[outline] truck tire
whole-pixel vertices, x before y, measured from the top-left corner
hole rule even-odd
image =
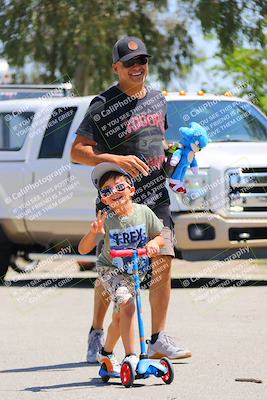
[[[182,252],[181,251],[176,249],[177,248],[174,248],[175,256],[175,258],[179,259],[183,259]]]
[[[78,261],[79,268],[80,266],[80,271],[90,271],[94,269],[96,264],[94,263],[96,262],[86,262],[80,261],[79,263]]]
[[[35,270],[39,265],[40,264],[39,261],[35,260],[35,261],[28,259],[24,259],[13,257],[12,258],[10,265],[15,272],[20,273],[29,273]]]
[[[5,276],[7,271],[10,264],[11,253],[10,249],[1,249],[0,254],[0,282],[3,282]],[[1,244],[1,247],[5,246],[3,245],[5,244]]]

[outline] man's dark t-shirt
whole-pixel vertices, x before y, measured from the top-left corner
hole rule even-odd
[[[169,201],[168,191],[165,186],[166,179],[163,167],[165,157],[163,145],[164,133],[167,127],[166,110],[166,101],[161,92],[153,89],[147,88],[147,93],[144,98],[138,99],[133,96],[128,96],[120,90],[114,85],[93,99],[89,107],[85,117],[76,133],[96,141],[96,151],[100,153],[107,153],[121,155],[134,155],[138,157],[148,165],[150,169],[148,177],[142,175],[134,179],[136,191],[134,201],[147,205],[153,209],[157,207],[161,204],[168,205]]]

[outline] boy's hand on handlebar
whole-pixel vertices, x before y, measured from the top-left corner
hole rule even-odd
[[[145,247],[147,251],[147,256],[150,257],[154,257],[160,254],[160,248],[157,242],[153,240],[150,240],[146,245]]]
[[[96,235],[99,234],[105,234],[104,223],[107,217],[108,213],[106,212],[102,213],[99,209],[97,216],[97,218],[91,225],[91,232]]]

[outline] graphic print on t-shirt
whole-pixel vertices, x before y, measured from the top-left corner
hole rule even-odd
[[[166,176],[164,169],[165,154],[162,141],[167,127],[167,120],[166,116],[167,106],[166,100],[161,92],[147,86],[147,95],[140,99],[135,96],[129,96],[120,90],[115,84],[94,98],[77,132],[96,142],[96,151],[100,153],[106,153],[122,155],[133,155],[139,158],[149,166],[149,175],[145,176],[141,175],[135,182],[136,193],[134,197],[135,202],[148,205],[149,207],[154,208],[163,203],[169,203],[169,197],[168,192],[165,186]]]
[[[116,250],[133,248],[131,249],[140,248],[145,246],[149,239],[146,230],[146,224],[140,224],[138,225],[125,227],[124,229],[111,229],[109,232],[110,249],[116,249]],[[133,267],[132,258],[130,257],[120,258],[118,257],[113,259],[113,265],[117,267],[120,270],[129,274],[132,274]],[[139,257],[139,271],[146,272],[149,266],[149,262],[148,257]]]
[[[156,134],[156,127],[146,127],[148,128],[143,128],[142,133],[132,133],[126,137],[127,139],[124,144],[125,153],[129,154],[133,153],[133,148],[137,156],[138,156],[150,167],[151,171],[161,170],[165,157],[165,156],[162,152],[162,137]]]

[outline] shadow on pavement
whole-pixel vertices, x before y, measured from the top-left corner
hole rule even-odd
[[[229,287],[233,286],[237,287],[250,286],[267,286],[267,280],[251,280],[223,278],[207,277],[185,277],[183,278],[172,278],[171,283],[172,289],[190,289],[199,288],[205,285],[209,285],[209,282],[214,282],[211,287]],[[25,287],[25,286],[37,288],[39,287],[48,288],[53,286],[59,288],[76,288],[83,289],[94,288],[95,278],[86,278],[82,279],[78,278],[71,278],[63,284],[64,278],[57,279],[48,277],[47,279],[26,279],[14,281],[10,280],[0,280],[0,286],[13,287]],[[147,288],[149,285],[149,281],[144,280],[142,283],[141,288]],[[216,280],[216,283],[213,281]],[[34,285],[31,283],[34,282]]]
[[[96,387],[107,387],[111,386],[115,387],[115,386],[124,390],[126,389],[123,386],[120,381],[110,381],[107,383],[102,382],[100,378],[91,378],[93,379],[83,382],[76,382],[63,384],[59,384],[47,386],[39,386],[31,387],[23,389],[23,391],[38,392],[44,392],[49,391],[55,389],[75,389],[79,388]],[[138,383],[134,382],[132,389],[136,388],[140,388],[146,386],[146,385],[142,383]],[[158,386],[165,385],[165,383],[157,383],[153,384],[149,384],[149,386],[153,386],[157,385]]]
[[[75,363],[69,363],[50,365],[37,366],[25,368],[19,368],[13,369],[1,370],[0,373],[17,373],[34,372],[50,370],[69,370],[77,368],[82,368],[87,367],[87,368],[99,366],[99,363],[90,363],[90,364],[86,362],[79,362]],[[188,362],[184,361],[172,360],[172,364],[178,364],[185,365],[189,364]]]
[[[60,384],[45,386],[38,386],[30,387],[23,389],[23,391],[38,392],[42,392],[49,391],[55,389],[69,389],[74,388],[72,389],[91,387],[98,387],[103,386],[103,384],[100,379],[96,378],[94,378],[89,381],[80,382],[64,383]]]
[[[37,366],[26,368],[20,368],[5,370],[1,370],[0,373],[17,373],[32,372],[48,370],[62,370],[78,368],[85,367],[95,366],[98,364],[89,364],[86,362],[78,362],[76,363],[68,363],[51,365]]]
[[[171,284],[172,289],[192,289],[206,287],[216,288],[217,287],[225,288],[230,287],[234,287],[239,288],[237,287],[252,286],[267,286],[267,280],[251,280],[253,279],[246,280],[242,278],[238,279],[223,278],[209,277],[192,278],[188,278],[172,279]]]

